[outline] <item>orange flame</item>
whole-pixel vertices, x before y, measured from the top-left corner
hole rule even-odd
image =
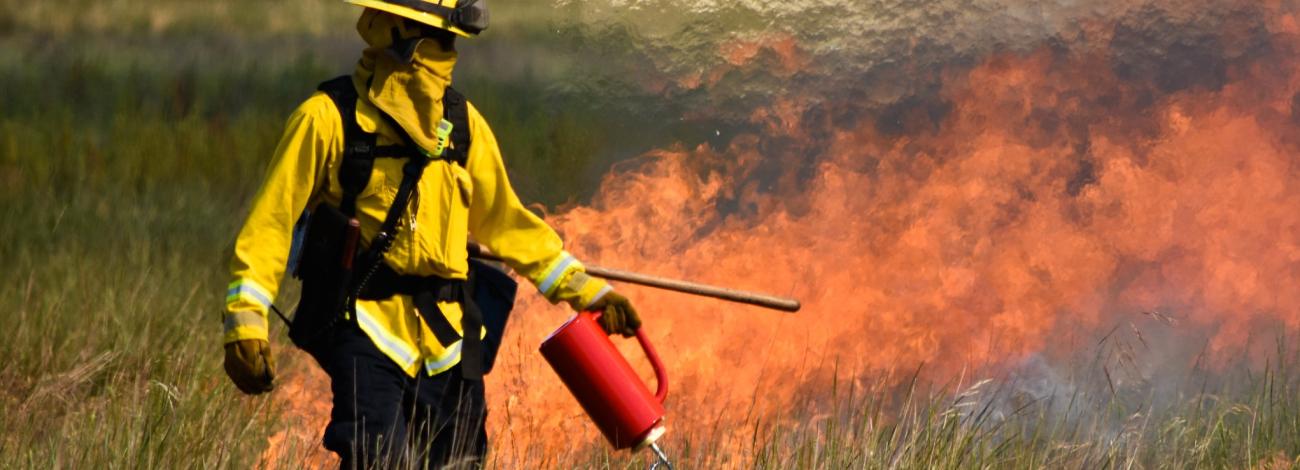
[[[1267,53],[1225,59],[1222,82],[1174,87],[1116,66],[1118,52],[1104,46],[996,54],[977,65],[943,71],[940,90],[924,104],[900,113],[839,118],[844,104],[791,95],[751,114],[761,132],[735,137],[724,150],[705,146],[654,151],[608,176],[593,202],[549,218],[580,258],[599,264],[796,297],[804,301],[804,311],[789,315],[620,285],[638,307],[668,366],[674,385],[669,402],[669,432],[710,437],[717,445],[740,449],[753,430],[737,426],[823,388],[830,364],[863,380],[926,364],[929,377],[944,378],[978,367],[1007,368],[1035,354],[1069,355],[1068,338],[1090,338],[1126,314],[1167,311],[1207,338],[1211,357],[1224,358],[1240,350],[1260,352],[1250,339],[1271,327],[1300,332],[1300,207],[1300,192],[1289,186],[1300,174],[1300,68],[1295,60],[1300,44],[1296,16],[1277,12],[1264,24]],[[526,293],[519,303],[497,371],[488,378],[495,463],[508,467],[555,466],[605,444],[534,349],[568,313]],[[752,47],[795,47],[777,39],[764,46],[738,45],[724,51],[732,65],[753,57]],[[1113,38],[1094,31],[1086,44],[1108,44]],[[639,365],[639,353],[628,343],[624,353]],[[305,383],[327,397],[325,381]],[[327,413],[311,410],[318,429]]]

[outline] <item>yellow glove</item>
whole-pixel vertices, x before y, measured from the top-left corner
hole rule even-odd
[[[245,394],[255,395],[271,391],[274,387],[274,361],[271,355],[268,341],[257,339],[249,339],[232,342],[225,345],[225,358],[224,369],[234,384]]]
[[[611,291],[591,305],[590,310],[603,312],[598,321],[607,334],[620,334],[625,337],[634,336],[641,325],[641,321],[636,311],[627,298]]]

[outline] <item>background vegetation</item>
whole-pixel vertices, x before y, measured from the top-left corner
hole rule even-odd
[[[7,333],[0,350],[0,467],[252,467],[278,420],[272,400],[241,398],[223,377],[217,341],[226,264],[231,242],[289,112],[323,80],[351,71],[362,45],[353,30],[357,9],[347,5],[307,0],[194,2],[77,1],[0,3],[0,194],[0,256],[7,268],[0,273],[0,320]],[[674,138],[662,106],[627,115],[628,102],[593,102],[582,87],[555,78],[568,54],[548,50],[539,36],[554,35],[544,20],[523,22],[540,8],[520,6],[495,12],[492,40],[465,43],[456,85],[471,97],[493,124],[522,198],[551,206],[587,196],[592,182],[614,162]]]
[[[350,71],[360,44],[351,32],[355,9],[328,1],[52,1],[0,0],[0,260],[0,329],[0,468],[246,468],[254,465],[279,421],[273,400],[241,397],[221,373],[219,346],[221,295],[229,246],[288,112],[323,79]],[[942,384],[938,387],[848,383],[837,386],[828,402],[811,396],[774,422],[751,422],[755,438],[738,456],[722,452],[706,429],[680,431],[670,442],[684,469],[742,465],[760,468],[1197,467],[1291,467],[1300,451],[1300,406],[1292,363],[1275,364],[1264,374],[1202,384],[1201,393],[1123,396],[1094,385],[1110,369],[1102,362],[1081,368],[1093,373],[1061,382],[1076,388],[1048,399],[1019,393],[1012,378],[1005,383]],[[594,180],[614,163],[654,147],[695,144],[720,135],[698,120],[683,121],[685,103],[663,101],[621,76],[644,65],[645,53],[617,28],[592,37],[572,33],[540,3],[499,8],[490,36],[466,46],[457,82],[495,126],[519,193],[527,200],[554,206],[588,197]],[[596,448],[571,457],[572,466],[633,468],[646,462]],[[607,76],[586,61],[594,57],[618,59]]]

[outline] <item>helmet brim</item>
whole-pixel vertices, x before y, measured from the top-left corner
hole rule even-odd
[[[386,12],[438,28],[446,30],[463,37],[470,38],[475,35],[452,25],[450,21],[437,15],[386,2],[381,0],[343,0],[347,3]]]

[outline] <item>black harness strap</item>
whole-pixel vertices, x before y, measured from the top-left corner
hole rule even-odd
[[[358,298],[366,300],[383,300],[399,294],[410,295],[419,313],[434,335],[444,347],[453,344],[461,338],[436,304],[441,301],[456,302],[462,301],[460,292],[464,281],[446,279],[435,276],[415,276],[398,274],[385,264],[381,264],[373,275],[371,280],[359,294]]]
[[[450,138],[452,147],[444,150],[443,158],[461,166],[467,168],[471,137],[468,121],[468,107],[464,96],[449,86],[445,91],[443,101],[445,118],[453,124]]]
[[[371,282],[361,291],[358,298],[368,300],[383,300],[399,294],[410,295],[421,318],[445,348],[462,339],[461,366],[463,378],[474,380],[481,378],[485,372],[486,353],[482,338],[473,332],[481,332],[484,325],[482,313],[474,299],[474,275],[472,271],[469,280],[454,280],[431,276],[399,275],[382,262],[371,278]],[[465,337],[456,331],[440,308],[437,302],[455,302],[460,304],[462,309],[462,331],[469,334]]]
[[[408,146],[392,145],[386,146],[379,146],[375,148],[374,153],[376,157],[387,158],[395,158],[399,159],[404,158],[409,158],[420,155],[420,152]]]
[[[462,331],[467,333],[463,344],[461,366],[463,375],[466,379],[479,380],[487,371],[485,346],[479,332],[483,330],[484,318],[478,305],[474,300],[475,282],[473,269],[467,281],[461,283],[460,296],[462,311]],[[472,138],[469,127],[468,104],[464,96],[451,87],[447,87],[444,93],[443,102],[445,119],[453,124],[450,139],[450,147],[444,150],[442,157],[464,168],[468,168],[468,161]],[[465,5],[473,4],[472,0]]]
[[[421,318],[445,348],[462,339],[461,366],[463,378],[479,381],[485,372],[485,348],[479,333],[484,325],[482,314],[473,299],[473,281],[444,279],[436,276],[411,276],[398,274],[383,262],[383,256],[392,245],[398,222],[428,163],[433,159],[445,160],[463,167],[467,166],[471,137],[468,121],[468,107],[464,96],[448,86],[443,97],[444,118],[452,123],[449,147],[439,156],[429,155],[418,148],[407,132],[386,113],[379,113],[406,145],[376,146],[376,134],[364,132],[356,122],[355,104],[358,97],[349,75],[324,82],[320,87],[334,102],[343,118],[344,140],[344,157],[339,176],[344,195],[340,209],[350,217],[355,217],[357,196],[367,185],[375,157],[407,159],[397,194],[376,236],[371,241],[359,264],[361,276],[351,289],[348,302],[349,311],[355,311],[356,299],[375,300],[386,299],[398,294],[410,295]],[[440,301],[459,303],[463,309],[461,330],[470,334],[462,338],[436,304]]]
[[[391,246],[393,242],[397,225],[402,213],[408,205],[412,194],[429,160],[421,154],[417,156],[409,158],[403,168],[403,177],[399,185],[398,191],[393,203],[389,208],[384,221],[378,232],[372,240],[363,258],[364,275],[353,290],[354,295],[364,288],[370,277],[381,263],[383,256]]]
[[[349,217],[356,217],[356,199],[369,183],[377,148],[377,135],[363,131],[356,121],[356,101],[358,97],[350,76],[345,75],[322,83],[318,89],[329,96],[340,112],[344,137],[344,151],[338,178],[343,192],[339,210]]]

